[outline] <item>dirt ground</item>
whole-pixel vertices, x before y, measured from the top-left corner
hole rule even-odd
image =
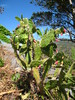
[[[3,45],[5,46],[0,45],[0,56],[4,61],[4,66],[2,67],[0,67],[0,100],[21,100],[17,97],[19,96],[19,92],[17,88],[18,87],[15,87],[11,79],[12,76],[15,72],[16,74],[16,67],[18,70],[17,66],[18,68],[18,65],[16,61],[16,59],[14,55],[13,48],[12,50],[10,45],[7,46]]]

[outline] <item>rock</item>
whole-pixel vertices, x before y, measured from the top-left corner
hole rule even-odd
[[[4,43],[5,44],[0,45],[0,57],[1,55],[5,63],[5,65],[9,63],[10,65],[10,69],[12,69],[18,72],[22,70],[22,68],[20,66],[17,62],[16,58],[14,54],[14,51],[11,45],[12,44],[8,44]]]

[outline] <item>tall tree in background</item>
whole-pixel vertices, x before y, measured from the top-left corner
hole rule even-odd
[[[1,5],[0,7],[0,13],[2,14],[4,10],[4,9]]]
[[[53,28],[57,28],[63,26],[65,27],[70,36],[71,41],[75,42],[74,40],[75,38],[75,0],[32,0],[31,3],[33,3],[37,5],[42,7],[43,9],[41,12],[33,13],[32,17],[31,17],[36,25],[44,26],[48,25]]]
[[[1,4],[1,0],[0,3],[0,14],[2,14],[4,10],[4,8]]]

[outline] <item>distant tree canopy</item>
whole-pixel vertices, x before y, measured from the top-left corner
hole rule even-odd
[[[38,25],[40,26],[44,26],[48,25],[53,28],[57,28],[63,26],[65,27],[68,32],[70,36],[70,38],[73,42],[74,40],[72,39],[75,39],[75,0],[31,0],[31,3],[33,3],[37,5],[42,7],[43,9],[44,7],[44,10],[40,12],[34,13],[33,13],[32,17],[31,17],[34,22],[38,27]]]
[[[4,10],[4,9],[1,5],[0,7],[0,13],[2,14]]]
[[[4,8],[1,4],[1,0],[0,3],[0,14],[2,14],[4,10]]]

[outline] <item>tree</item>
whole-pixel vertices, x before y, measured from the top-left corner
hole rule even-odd
[[[2,14],[4,10],[4,8],[2,7],[0,7],[0,13]]]
[[[57,28],[63,26],[64,26],[67,31],[69,34],[71,41],[75,42],[75,40],[72,39],[75,39],[75,0],[32,0],[31,3],[35,3],[37,5],[43,7],[41,8],[45,8],[44,11],[39,12],[35,13],[33,13],[32,17],[31,17],[36,25],[42,25],[40,26],[44,25],[42,26],[48,25],[52,27],[53,28]]]
[[[4,8],[1,4],[1,1],[0,4],[0,14],[2,14],[4,10]]]

